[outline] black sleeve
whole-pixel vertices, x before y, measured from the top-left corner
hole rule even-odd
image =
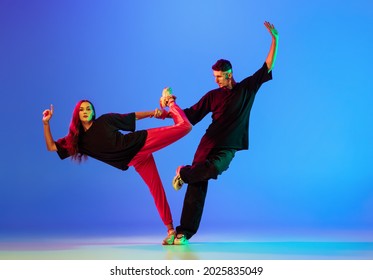
[[[56,141],[55,142],[57,149],[57,153],[61,160],[65,159],[71,156],[66,148],[64,148],[66,142],[66,138],[64,137],[65,138],[61,138]]]
[[[211,112],[211,107],[210,92],[209,92],[200,99],[196,104],[189,108],[185,109],[184,108],[184,112],[191,124],[194,125],[198,123],[200,121],[210,112]]]
[[[132,113],[125,114],[111,113],[101,116],[105,118],[107,122],[114,127],[119,130],[127,131],[131,131],[131,132],[135,131],[136,127],[136,117],[134,112]]]
[[[259,89],[262,84],[272,79],[272,71],[268,72],[268,68],[266,63],[264,63],[262,67],[258,70],[251,76],[244,79],[241,83],[244,87],[250,89],[250,91],[256,93]]]

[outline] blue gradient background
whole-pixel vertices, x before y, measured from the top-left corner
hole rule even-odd
[[[210,66],[221,57],[232,61],[236,81],[252,74],[264,63],[272,39],[262,23],[266,20],[274,23],[280,34],[279,52],[272,81],[262,86],[252,110],[250,132],[250,150],[238,153],[229,170],[217,180],[211,181],[200,231],[200,235],[225,233],[238,238],[342,240],[373,240],[373,175],[372,171],[373,93],[371,74],[373,41],[372,37],[373,3],[367,0],[345,1],[234,1],[162,1],[46,1],[20,1],[0,0],[0,84],[1,120],[0,235],[127,235],[141,232],[149,234],[165,231],[146,186],[132,167],[124,173],[91,158],[81,166],[69,160],[61,161],[56,154],[46,152],[41,121],[43,110],[54,104],[55,113],[51,122],[54,139],[66,135],[74,105],[79,99],[88,98],[95,104],[97,113],[152,110],[156,107],[163,87],[171,86],[178,97],[178,103],[183,109],[192,105],[207,91],[216,87]],[[179,221],[185,189],[175,193],[170,183],[177,166],[190,163],[200,139],[211,119],[208,115],[191,133],[178,142],[154,154],[165,187],[176,225]],[[149,119],[138,121],[138,129],[167,125],[172,121]]]

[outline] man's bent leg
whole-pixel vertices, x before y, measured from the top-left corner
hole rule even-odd
[[[229,166],[235,155],[236,150],[231,149],[227,149],[221,150],[214,149],[209,152],[206,161],[201,161],[195,160],[191,166],[189,165],[185,166],[180,169],[180,176],[182,180],[186,183],[191,184],[212,179],[217,179],[218,175],[220,175],[229,168]]]
[[[219,150],[215,149],[210,151],[205,161],[201,163],[193,163],[193,166],[187,166],[181,169],[180,174],[183,181],[185,178],[185,182],[189,184],[185,196],[181,218],[180,222],[180,226],[177,227],[177,232],[185,235],[189,239],[196,233],[199,227],[201,220],[208,187],[208,179],[214,178],[215,179],[225,171],[228,169],[229,165],[234,157],[236,151],[231,149]],[[203,151],[197,152],[194,160],[201,160],[203,156]],[[203,179],[202,181],[196,182],[199,179]],[[188,177],[182,177],[185,175]]]

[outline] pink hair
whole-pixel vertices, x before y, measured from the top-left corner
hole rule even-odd
[[[84,154],[80,153],[78,145],[79,143],[79,137],[84,130],[82,124],[80,120],[79,113],[81,105],[84,102],[88,102],[91,106],[93,110],[94,114],[92,120],[95,120],[96,112],[95,114],[95,109],[92,103],[88,100],[80,100],[76,105],[73,111],[72,118],[70,123],[69,130],[68,134],[65,139],[66,139],[64,146],[67,149],[73,160],[80,162],[88,157]]]

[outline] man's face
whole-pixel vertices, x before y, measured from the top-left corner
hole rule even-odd
[[[231,83],[232,73],[228,71],[225,72],[221,71],[213,71],[213,74],[215,78],[215,82],[217,83],[220,88],[226,87],[231,88]]]

